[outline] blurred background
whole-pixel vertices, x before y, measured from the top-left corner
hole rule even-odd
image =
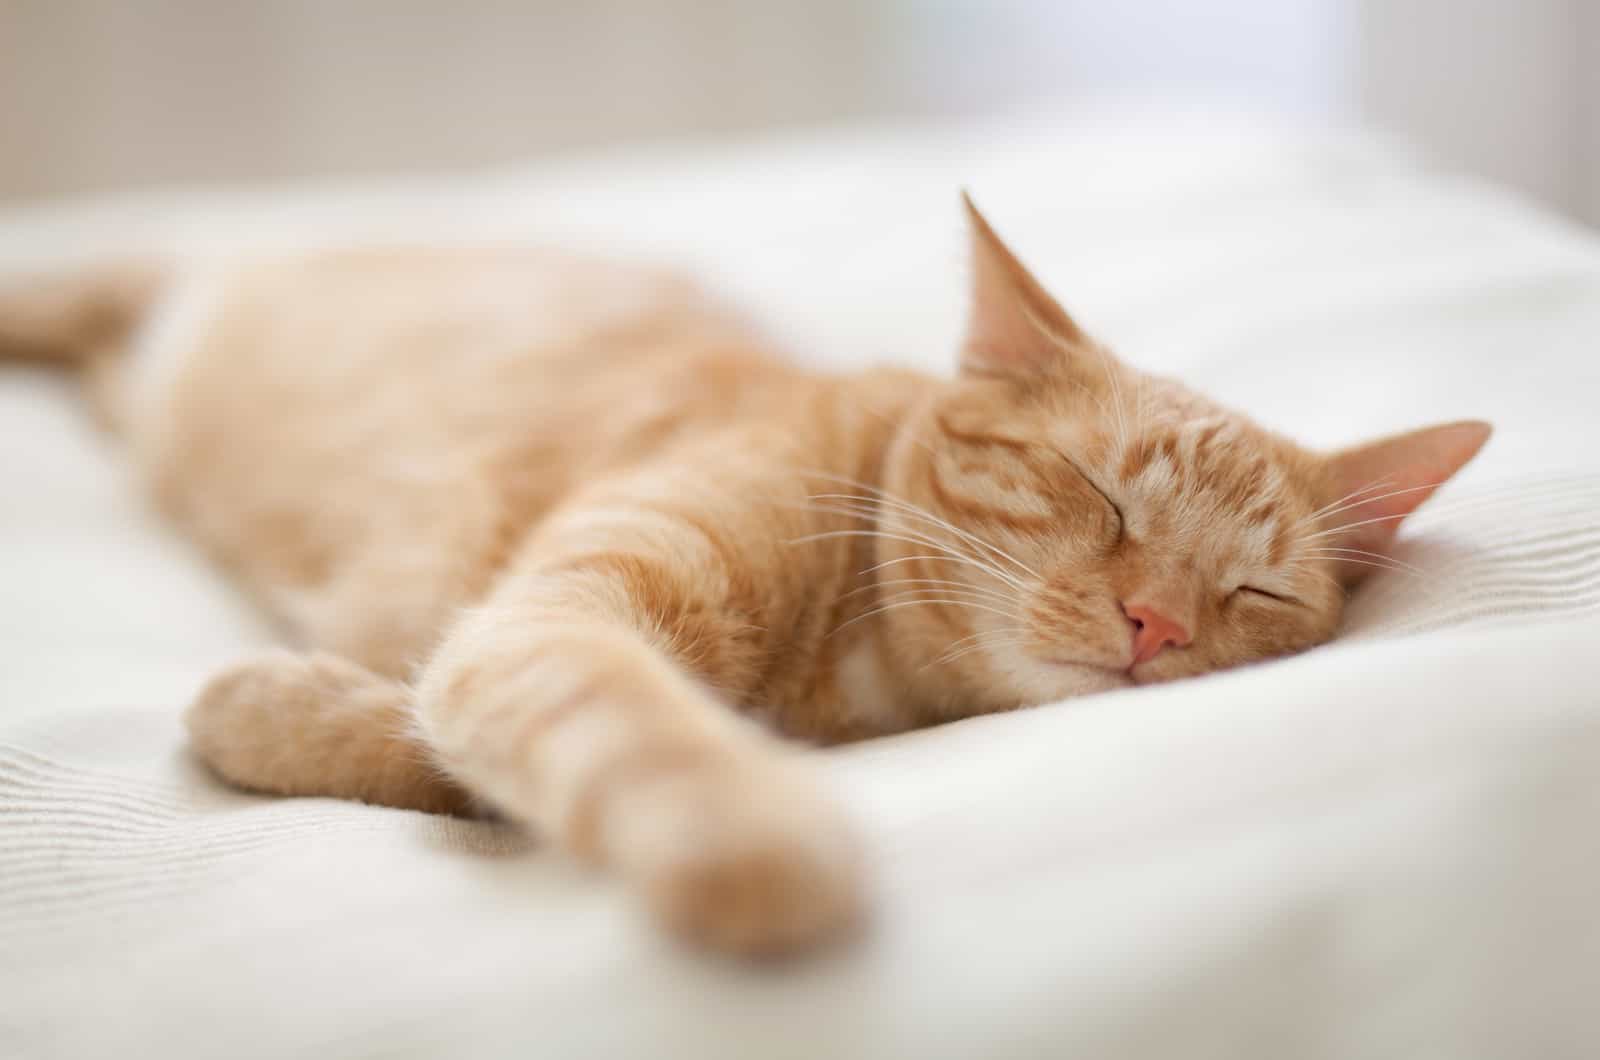
[[[1038,104],[1219,103],[1309,122],[1376,129],[1450,165],[1516,188],[1571,217],[1600,224],[1600,0],[580,0],[0,0],[0,202],[17,203],[130,188],[456,170],[647,140],[721,138],[856,118],[961,115]]]

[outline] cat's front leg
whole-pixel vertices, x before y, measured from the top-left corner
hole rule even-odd
[[[852,828],[821,790],[801,756],[715,699],[647,635],[627,614],[635,606],[624,583],[587,569],[545,576],[468,614],[424,672],[417,693],[419,720],[435,752],[452,773],[507,814],[524,821],[580,857],[616,871],[638,890],[665,926],[696,943],[736,953],[770,953],[806,947],[837,934],[857,918],[863,902],[863,877]]]

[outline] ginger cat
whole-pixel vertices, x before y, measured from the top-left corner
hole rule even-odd
[[[1020,264],[968,202],[974,271],[970,322],[954,379],[885,370],[833,377],[789,365],[756,330],[680,278],[650,271],[525,250],[343,252],[191,276],[160,266],[105,267],[0,295],[0,347],[15,355],[85,364],[98,405],[125,436],[160,505],[281,619],[300,648],[237,664],[204,687],[186,718],[195,751],[223,778],[253,791],[342,797],[431,811],[497,810],[627,879],[671,930],[709,947],[752,954],[797,949],[837,934],[863,911],[863,868],[850,826],[781,735],[824,744],[1213,670],[1309,648],[1334,634],[1347,587],[1383,558],[1398,523],[1478,451],[1490,432],[1482,422],[1442,425],[1327,455],[1307,451],[1169,380],[1139,374],[1085,334]]]

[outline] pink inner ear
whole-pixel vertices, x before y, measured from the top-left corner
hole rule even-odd
[[[1321,521],[1321,529],[1348,528],[1319,538],[1320,543],[1329,547],[1381,553],[1391,545],[1401,523],[1478,452],[1490,435],[1491,427],[1482,421],[1466,421],[1417,430],[1336,453],[1329,461],[1328,514]],[[1347,583],[1355,581],[1370,568],[1349,561],[1342,572]]]

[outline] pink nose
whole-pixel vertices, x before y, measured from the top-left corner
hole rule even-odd
[[[1145,604],[1123,604],[1123,610],[1134,626],[1134,665],[1154,659],[1166,646],[1183,647],[1191,642],[1191,634],[1182,625]]]

